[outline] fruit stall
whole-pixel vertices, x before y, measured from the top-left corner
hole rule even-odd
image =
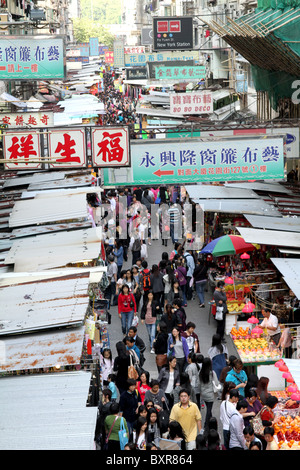
[[[286,380],[285,396],[278,397],[278,404],[274,409],[275,419],[273,425],[275,433],[275,438],[281,450],[300,450],[300,393],[299,389],[300,381],[300,369],[299,360],[295,359],[281,359],[274,364],[282,374]]]

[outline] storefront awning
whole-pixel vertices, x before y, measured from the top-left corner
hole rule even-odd
[[[300,248],[300,233],[290,232],[284,231],[268,230],[252,229],[254,228],[237,227],[237,229],[246,242],[249,243],[261,244],[265,245],[287,247]]]
[[[200,184],[198,185],[186,185],[185,188],[189,195],[190,199],[198,198],[197,199],[203,198],[208,199],[213,199],[217,198],[224,199],[259,199],[259,196],[253,191],[249,189],[235,188],[229,188],[222,186]]]
[[[196,198],[192,201],[196,204],[202,205],[205,212],[219,212],[233,214],[257,214],[261,215],[264,214],[270,216],[278,216],[279,214],[275,207],[265,202],[260,199],[223,199],[200,199]]]
[[[300,232],[300,218],[288,217],[272,217],[272,218],[261,216],[247,215],[246,213],[245,217],[254,228],[268,229],[284,231],[295,232]]]

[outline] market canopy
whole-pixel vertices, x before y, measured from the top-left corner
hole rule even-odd
[[[257,228],[270,229],[284,231],[296,232],[300,232],[300,218],[288,217],[269,217],[254,215],[245,214],[245,217],[252,226],[252,227]]]
[[[193,202],[202,206],[205,212],[219,212],[233,214],[257,214],[267,216],[279,216],[280,212],[276,208],[275,206],[268,203],[261,199],[202,199],[194,198]]]
[[[271,258],[271,260],[283,277],[285,282],[294,293],[297,298],[300,299],[300,259],[296,258]]]
[[[237,227],[237,229],[243,238],[249,243],[256,243],[265,245],[276,246],[283,246],[287,247],[300,248],[300,233],[290,232],[284,231],[268,230],[252,229],[254,228]]]
[[[225,199],[259,199],[259,197],[254,191],[250,189],[236,188],[230,188],[226,187],[207,184],[199,184],[195,185],[185,185],[185,188],[188,194],[191,199],[218,199],[216,198]]]

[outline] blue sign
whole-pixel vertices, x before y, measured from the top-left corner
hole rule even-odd
[[[89,39],[89,56],[98,56],[99,54],[99,39],[96,37]]]

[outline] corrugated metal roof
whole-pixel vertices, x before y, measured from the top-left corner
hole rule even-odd
[[[50,222],[83,219],[87,218],[87,203],[85,194],[70,194],[66,195],[61,193],[46,194],[38,193],[34,199],[17,201],[15,204],[9,219],[9,227],[17,227],[40,224]]]
[[[97,407],[86,407],[86,403],[90,385],[91,373],[82,371],[73,372],[69,371],[50,374],[28,375],[0,378],[0,450],[92,450],[94,446],[94,435],[97,417]]]
[[[38,271],[66,266],[66,264],[97,259],[101,249],[102,230],[99,226],[98,228],[90,228],[83,230],[79,230],[68,232],[60,232],[15,240],[5,259],[5,264],[14,264],[14,272],[26,272]]]
[[[282,246],[296,248],[300,248],[300,233],[291,232],[283,231],[255,229],[251,228],[237,227],[237,229],[246,242],[249,243],[263,244],[273,246]]]
[[[79,365],[81,358],[85,327],[74,328],[58,330],[57,332],[47,332],[39,334],[27,334],[8,337],[4,337],[1,341],[1,346],[5,352],[0,364],[0,372],[16,371],[21,370],[55,367],[58,363],[62,366],[75,365]]]
[[[260,197],[253,191],[249,189],[235,188],[230,188],[222,186],[200,184],[198,185],[186,185],[185,188],[189,195],[191,199],[202,199],[200,198],[209,199],[221,198],[234,199],[236,198],[241,199],[249,199],[247,198],[256,199]]]
[[[207,212],[219,212],[237,214],[255,214],[271,216],[279,216],[280,212],[272,205],[267,203],[261,199],[223,199],[194,199],[193,202],[201,205],[205,208],[203,210]]]
[[[88,289],[89,283],[89,275],[86,277],[74,277],[67,279],[62,279],[56,280],[52,279],[0,288],[0,335],[20,333],[48,328],[56,328],[60,326],[72,326],[75,324],[83,324],[85,316],[89,303]]]
[[[54,180],[58,180],[62,179],[62,181],[65,177],[65,173],[63,172],[44,172],[40,173],[35,173],[31,175],[22,176],[18,175],[16,177],[8,179],[4,184],[3,187],[4,188],[19,186],[28,185],[31,183],[37,183],[48,182]]]
[[[252,226],[256,228],[273,229],[283,231],[300,232],[300,218],[290,217],[269,217],[249,215],[245,215],[245,216]]]
[[[250,182],[244,181],[246,182],[234,183],[236,182],[230,183],[225,183],[225,187],[233,188],[237,188],[250,189],[256,191],[256,190],[271,193],[279,193],[292,194],[292,191],[291,191],[283,185],[279,183],[275,182]]]

